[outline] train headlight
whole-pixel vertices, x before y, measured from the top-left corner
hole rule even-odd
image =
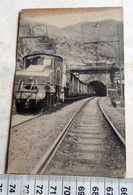
[[[43,91],[39,91],[37,94],[37,98],[39,99],[43,99],[45,96],[45,92]]]
[[[45,84],[45,89],[46,91],[50,91],[51,87],[48,83],[46,86]]]
[[[20,93],[15,93],[15,97],[16,99],[20,99],[21,95]]]

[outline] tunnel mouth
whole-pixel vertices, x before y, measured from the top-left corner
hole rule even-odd
[[[88,89],[91,91],[89,92],[93,94],[91,95],[100,96],[106,96],[107,94],[107,86],[103,83],[100,81],[93,81],[88,84]]]

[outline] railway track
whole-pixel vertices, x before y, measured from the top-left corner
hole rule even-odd
[[[118,137],[124,145],[125,147],[126,145],[126,143],[124,138],[119,132],[115,126],[114,126],[112,122],[109,118],[100,104],[99,99],[98,101],[98,105],[105,118],[111,127],[115,132]]]
[[[34,113],[35,114],[26,112],[24,116],[24,113],[20,114],[15,112],[15,113],[12,114],[11,127],[12,128],[16,127],[22,124],[34,119],[39,117],[45,114],[47,112],[43,112],[38,114]],[[85,98],[84,96],[82,97],[75,98],[77,97],[75,97],[66,99],[66,103],[68,100],[68,102],[70,101],[71,103],[72,99],[74,101],[79,100]],[[58,104],[57,107],[59,106]]]
[[[26,115],[20,114],[14,113],[16,114],[12,115],[11,129],[12,128],[17,127],[18,126],[29,121],[34,119],[43,115],[43,113],[39,114],[33,114],[35,115],[31,114]]]
[[[115,132],[118,130],[111,124],[111,122],[105,115],[102,108],[99,103],[99,98],[91,98],[86,102],[82,105],[75,115],[74,115],[53,144],[32,171],[31,174],[49,174],[78,175],[109,176],[111,171],[111,176],[123,177],[125,170],[125,158],[124,154],[125,150],[125,142],[119,137],[119,133]],[[119,158],[116,157],[119,156]]]

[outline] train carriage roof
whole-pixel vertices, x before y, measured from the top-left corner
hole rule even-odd
[[[30,54],[23,57],[23,60],[26,58],[34,56],[40,56],[38,55],[43,56],[48,56],[52,57],[56,59],[61,59],[59,60],[63,61],[63,58],[59,56],[50,54],[42,53],[36,53],[34,54]]]

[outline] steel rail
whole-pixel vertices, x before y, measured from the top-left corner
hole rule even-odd
[[[67,134],[73,123],[75,119],[78,115],[83,107],[90,101],[96,97],[92,97],[83,104],[73,116],[68,123],[64,128],[61,133],[57,138],[52,145],[45,154],[40,160],[36,166],[34,168],[31,173],[32,174],[43,174],[49,164],[54,156],[59,147],[64,139],[66,134]],[[113,124],[107,116],[104,111],[100,105],[99,101],[100,99],[100,97],[97,101],[97,104],[104,117],[109,125],[115,132],[124,145],[125,147],[125,141]]]
[[[47,167],[52,159],[54,155],[58,149],[63,140],[65,136],[69,130],[75,119],[80,112],[83,107],[90,101],[96,97],[93,97],[91,98],[84,103],[82,105],[69,121],[60,134],[57,138],[52,145],[45,154],[40,160],[33,170],[32,170],[31,174],[43,174],[42,171],[42,170],[44,171]]]
[[[125,146],[126,146],[126,142],[122,136],[119,132],[117,128],[114,126],[112,122],[107,115],[100,104],[100,97],[97,102],[99,107],[99,108],[104,116],[104,117],[110,126],[114,131],[120,140],[124,145]]]
[[[25,123],[29,121],[39,117],[45,115],[45,111],[44,113],[39,114],[30,118],[30,119],[25,120],[19,123],[12,126],[10,127],[13,128],[20,125]],[[71,100],[69,101],[73,100],[77,100],[77,97],[72,98],[74,99],[69,98],[71,99],[64,99],[67,100]],[[79,100],[83,98],[87,98],[85,97],[80,97]],[[13,115],[17,115],[17,113],[13,113],[15,114],[11,114]]]
[[[12,126],[10,127],[12,128],[16,127],[27,122],[39,117],[43,115],[44,115],[44,113],[40,113],[42,114],[39,114],[30,118],[19,123]],[[17,114],[18,113],[14,114],[17,115]]]

